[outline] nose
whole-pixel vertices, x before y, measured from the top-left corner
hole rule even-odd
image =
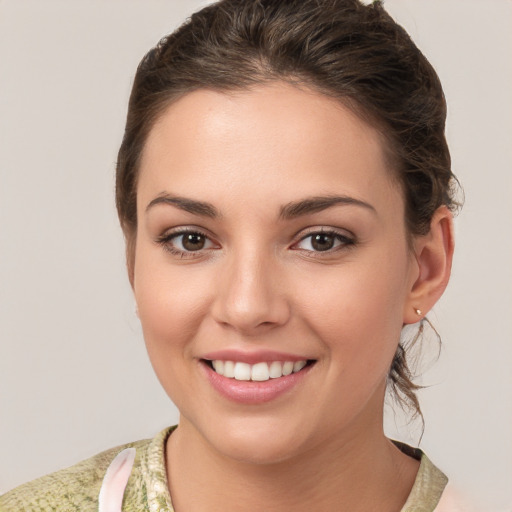
[[[265,258],[254,254],[248,255],[235,255],[223,262],[223,266],[217,276],[217,290],[216,297],[212,306],[212,313],[216,321],[222,325],[227,326],[244,335],[256,335],[286,323],[290,316],[290,309],[283,280],[283,275],[279,271],[278,264],[270,258]]]

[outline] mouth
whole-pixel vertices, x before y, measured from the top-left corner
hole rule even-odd
[[[225,360],[217,359],[213,360],[203,359],[202,362],[217,374],[228,379],[242,381],[263,382],[296,374],[313,365],[317,361],[313,360],[283,361],[258,362],[253,364],[237,361]]]

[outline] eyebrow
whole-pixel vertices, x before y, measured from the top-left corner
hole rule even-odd
[[[159,204],[166,204],[174,206],[180,209],[193,214],[205,217],[214,218],[220,217],[218,210],[210,203],[177,196],[173,196],[165,193],[160,195],[151,201],[146,208],[146,212],[151,208]]]
[[[304,199],[296,202],[289,203],[280,208],[280,218],[284,220],[288,220],[309,214],[316,213],[337,205],[349,205],[361,207],[369,210],[374,213],[377,213],[375,208],[370,204],[364,201],[348,196],[318,196]]]
[[[349,205],[362,207],[376,213],[375,208],[370,204],[364,201],[348,196],[316,196],[289,203],[281,207],[280,211],[279,218],[283,220],[288,220],[305,215],[319,212],[337,205]],[[151,201],[146,208],[146,211],[159,204],[167,204],[196,215],[211,218],[217,218],[221,216],[218,210],[210,203],[172,195],[163,193]]]

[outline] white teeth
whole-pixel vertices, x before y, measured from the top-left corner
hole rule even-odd
[[[270,363],[260,362],[253,365],[241,362],[226,361],[220,360],[213,360],[211,363],[215,372],[220,375],[242,381],[258,381],[260,382],[285,376],[298,372],[306,366],[307,360],[295,361],[297,362],[289,361],[282,362],[278,361],[274,361]]]
[[[289,361],[287,361],[283,363],[283,375],[290,375],[293,371],[294,367],[294,363]]]
[[[274,361],[270,364],[269,373],[270,378],[278,378],[282,376],[283,375],[282,370],[282,363],[278,361]]]
[[[224,371],[223,375],[226,377],[230,378],[234,378],[235,376],[234,369],[235,365],[234,362],[230,361],[225,361],[224,364]]]
[[[293,367],[293,371],[294,373],[299,371],[306,366],[306,361],[298,361],[294,363]]]
[[[251,380],[251,365],[246,363],[242,363],[238,362],[240,363],[235,363],[235,379],[238,380]]]
[[[216,372],[220,374],[224,374],[224,361],[220,360],[215,360],[211,362]]]
[[[269,367],[267,363],[263,362],[262,363],[258,363],[252,366],[251,376],[251,380],[256,381],[264,381],[269,380]]]

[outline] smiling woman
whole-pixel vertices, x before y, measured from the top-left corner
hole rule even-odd
[[[183,512],[264,510],[280,512],[292,510],[409,512],[463,510],[447,484],[447,477],[419,450],[386,438],[382,426],[386,389],[421,415],[401,333],[405,325],[421,323],[443,293],[450,277],[453,249],[454,177],[444,133],[446,106],[437,74],[411,40],[377,1],[367,6],[355,0],[223,0],[201,10],[147,54],[136,72],[117,168],[116,204],[126,241],[128,271],[149,357],[161,385],[180,411],[179,424],[154,438],[110,450],[68,469],[20,487],[0,498],[2,510],[154,510]]]
[[[450,213],[444,206],[436,212],[429,236],[414,238],[412,250],[407,240],[401,189],[392,178],[379,133],[336,100],[305,88],[278,80],[234,92],[197,90],[172,103],[156,122],[147,139],[141,160],[137,189],[137,233],[131,257],[132,282],[150,358],[161,383],[181,412],[180,426],[167,442],[168,468],[179,467],[181,472],[170,480],[172,499],[178,509],[188,510],[187,497],[215,482],[208,473],[202,477],[194,466],[205,467],[208,452],[233,460],[232,471],[255,463],[268,476],[283,469],[290,479],[300,467],[303,481],[304,454],[314,453],[327,472],[325,484],[331,486],[339,477],[339,465],[348,446],[357,454],[349,467],[364,474],[364,464],[380,465],[378,479],[387,474],[394,493],[391,511],[405,502],[419,467],[415,460],[390,447],[382,432],[382,409],[387,378],[403,323],[417,322],[416,308],[430,308],[445,287],[452,251]],[[326,494],[315,478],[315,502],[327,508],[350,495],[339,481],[336,500]],[[180,458],[194,452],[192,466]],[[187,200],[168,201],[170,192]],[[339,452],[340,460],[330,460],[329,454]],[[201,201],[201,208],[181,208]]]

